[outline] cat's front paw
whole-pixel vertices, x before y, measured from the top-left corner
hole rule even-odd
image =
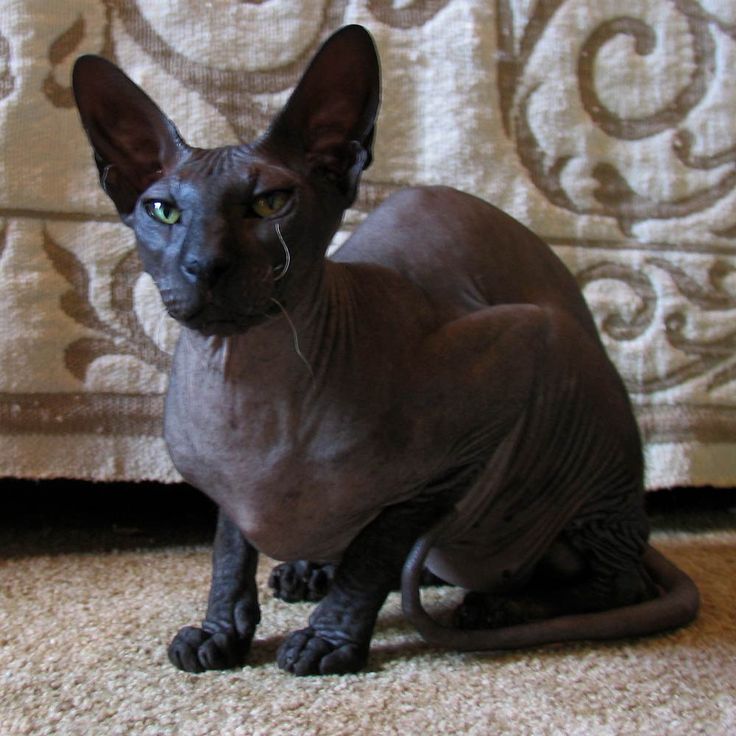
[[[235,668],[243,665],[250,648],[252,636],[244,637],[232,629],[209,632],[199,627],[188,626],[181,629],[176,635],[169,646],[168,651],[169,660],[179,669],[192,673],[199,673],[209,670],[221,670]]]
[[[337,644],[318,634],[311,626],[291,634],[278,650],[277,660],[280,668],[298,676],[354,673],[362,669],[367,662],[368,646],[348,642]]]

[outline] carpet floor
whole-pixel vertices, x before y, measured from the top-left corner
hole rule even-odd
[[[135,499],[117,520],[66,518],[60,505],[32,499],[24,507],[7,512],[0,527],[0,733],[10,736],[33,734],[237,735],[438,734],[683,735],[736,735],[736,514],[728,510],[666,513],[654,518],[654,543],[692,576],[701,589],[702,610],[698,621],[686,629],[642,639],[600,644],[578,644],[499,654],[463,654],[429,649],[402,619],[398,594],[391,595],[380,616],[367,672],[356,675],[298,679],[279,671],[273,660],[286,633],[305,624],[310,604],[286,604],[272,599],[265,588],[270,561],[263,560],[259,572],[264,613],[248,666],[236,671],[189,675],[176,671],[166,660],[166,644],[178,627],[200,619],[208,590],[211,508],[202,506],[183,516],[160,510],[156,528],[136,523]],[[458,599],[455,591],[440,587],[424,594],[428,605],[443,609]]]

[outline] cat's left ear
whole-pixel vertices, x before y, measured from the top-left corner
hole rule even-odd
[[[284,149],[304,157],[310,173],[324,176],[334,182],[350,203],[355,199],[360,173],[371,164],[375,121],[378,111],[380,92],[380,74],[377,52],[370,34],[362,26],[350,25],[339,30],[328,39],[316,54],[284,108],[276,118],[260,143],[277,152]]]

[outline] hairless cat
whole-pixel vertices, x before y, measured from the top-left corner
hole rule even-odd
[[[650,546],[643,504],[643,462],[639,435],[625,387],[607,356],[576,281],[546,244],[514,219],[476,197],[445,187],[413,187],[392,195],[365,220],[331,259],[324,255],[370,161],[379,97],[379,64],[371,36],[360,26],[345,26],[326,41],[266,133],[253,143],[206,149],[190,147],[151,99],[112,63],[86,55],[74,65],[74,93],[104,189],[136,237],[142,266],[154,279],[168,313],[181,324],[166,402],[164,432],[172,460],[183,477],[219,505],[209,605],[202,625],[182,628],[168,648],[172,663],[192,673],[244,664],[260,617],[255,575],[258,552],[286,562],[273,572],[270,584],[283,599],[320,599],[307,627],[288,636],[277,653],[279,666],[298,675],[355,672],[365,665],[377,615],[389,591],[401,581],[405,612],[430,642],[462,649],[499,649],[560,641],[646,634],[689,623],[698,611],[698,590],[689,578]],[[425,567],[443,581],[469,590],[450,627],[433,620],[422,607],[418,586]]]

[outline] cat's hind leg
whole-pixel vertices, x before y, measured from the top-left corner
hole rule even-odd
[[[316,563],[304,560],[298,560],[280,564],[274,567],[269,576],[268,584],[272,591],[275,598],[288,602],[299,602],[306,601],[313,602],[320,601],[328,591],[335,573],[335,565],[330,563]]]
[[[645,547],[645,535],[638,524],[623,522],[613,523],[595,522],[576,524],[564,531],[540,561],[530,579],[520,590],[504,595],[470,591],[455,612],[454,624],[461,629],[490,629],[528,623],[571,614],[600,612],[643,602],[657,596],[658,592],[642,564],[642,554]]]
[[[318,602],[326,595],[334,577],[336,565],[332,563],[316,563],[304,560],[299,560],[294,562],[281,563],[273,568],[269,576],[268,585],[272,591],[275,598],[288,602]],[[444,581],[425,568],[420,579],[420,585],[424,587],[447,585]],[[398,575],[392,586],[392,590],[398,590],[400,586],[400,579]]]

